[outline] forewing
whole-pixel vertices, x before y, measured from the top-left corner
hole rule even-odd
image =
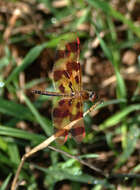
[[[78,90],[79,92],[81,89],[81,70],[79,60],[79,55],[80,51],[79,44],[80,44],[79,39],[75,33],[71,33],[69,39],[67,40],[61,40],[56,53],[56,59],[53,70],[54,85],[56,89],[56,91],[63,93],[67,93],[70,94],[70,93]]]

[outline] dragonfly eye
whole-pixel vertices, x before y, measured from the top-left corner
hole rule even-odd
[[[93,102],[95,101],[97,97],[95,93],[93,92],[89,92],[89,99],[92,103]]]
[[[90,93],[89,91],[89,97],[90,99],[93,98],[94,94],[95,93],[91,91]]]

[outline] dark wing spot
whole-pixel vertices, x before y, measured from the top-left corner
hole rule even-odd
[[[62,70],[56,70],[56,72],[55,70],[53,74],[54,80],[55,81],[61,80],[59,79],[62,78],[63,72]]]
[[[61,106],[65,104],[66,101],[63,99],[59,101],[59,105]]]
[[[76,117],[75,115],[76,119],[81,118],[79,117],[83,117],[83,113],[79,111],[76,115]]]
[[[76,106],[78,108],[80,108],[80,104],[81,105],[79,101]]]
[[[61,111],[59,108],[55,108],[53,111],[53,116],[56,117],[60,117]]]
[[[80,66],[81,68],[79,61],[77,64],[77,69],[80,70]]]
[[[56,108],[53,110],[53,116],[59,118],[63,118],[68,116],[69,114],[69,110],[68,109],[64,110],[66,109]]]
[[[69,87],[73,93],[73,91],[72,84],[70,80],[69,85]]]
[[[77,62],[73,62],[72,65],[73,65],[73,69],[76,71],[80,70],[79,69],[79,64]]]
[[[77,76],[75,76],[75,80],[78,85],[79,83],[79,77]]]
[[[65,57],[65,51],[63,50],[57,50],[56,53],[55,59],[56,61],[60,59]]]
[[[79,68],[80,64],[76,62],[68,62],[66,66],[67,67],[67,71],[71,77],[71,75],[73,70],[77,71],[81,68]]]
[[[68,110],[63,110],[63,117],[67,117],[69,114],[69,110],[67,109]]]
[[[68,102],[68,105],[71,106],[72,104],[72,100],[71,98]]]
[[[66,78],[70,79],[70,77],[69,73],[65,70],[64,69],[63,73]]]
[[[82,134],[85,132],[85,131],[83,126],[77,126],[76,128],[72,128],[70,131],[73,137],[74,135],[74,137]]]
[[[72,63],[73,62],[68,62],[66,65],[67,71],[69,74],[71,76],[73,68]]]
[[[63,93],[65,92],[65,88],[62,84],[59,86],[59,90]]]
[[[78,46],[76,42],[71,42],[72,43],[68,43],[66,46],[66,47],[68,50],[69,51],[73,52],[77,52],[78,48]]]

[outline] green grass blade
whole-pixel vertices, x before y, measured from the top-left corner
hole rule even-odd
[[[15,117],[19,119],[23,119],[31,121],[35,120],[34,119],[34,118],[32,114],[29,109],[24,106],[13,101],[9,101],[1,97],[0,98],[0,113],[8,115]]]
[[[110,48],[109,50],[109,46],[108,48],[104,41],[100,36],[97,30],[95,29],[96,34],[100,42],[100,44],[104,52],[104,53],[108,59],[112,62],[113,62],[112,54]]]
[[[137,166],[133,168],[132,172],[137,173],[135,172],[140,172],[140,164],[137,165]]]
[[[13,137],[19,138],[27,140],[35,141],[40,142],[46,139],[44,136],[35,134],[33,133],[27,132],[23,130],[12,128],[11,128],[7,126],[0,125],[0,135],[8,136]]]
[[[140,129],[134,125],[135,126],[131,126],[130,130],[127,135],[127,140],[126,145],[124,149],[122,154],[121,154],[119,158],[118,167],[120,166],[129,159],[130,156],[134,151],[136,147],[136,144],[140,136]]]
[[[23,92],[22,94],[24,98],[24,100],[26,104],[31,111],[34,116],[35,116],[36,120],[40,125],[47,135],[50,136],[52,133],[52,123],[50,122],[51,121],[42,117],[34,106]]]
[[[39,167],[35,165],[34,167],[46,173],[48,177],[46,177],[46,183],[50,185],[51,185],[51,183],[57,182],[62,180],[67,179],[72,181],[84,183],[93,185],[96,184],[100,184],[109,189],[113,187],[108,183],[107,182],[106,180],[102,180],[98,179],[86,174],[77,174],[72,171],[75,169],[71,168],[72,169],[68,168],[63,168],[63,169],[56,165],[46,169],[47,168]],[[51,180],[50,178],[49,176],[51,176]]]
[[[77,157],[81,159],[82,158],[87,158],[85,159],[90,158],[98,158],[100,156],[97,154],[87,154],[83,155]]]
[[[140,27],[134,25],[132,21],[124,16],[119,12],[117,11],[109,5],[110,4],[104,1],[99,0],[97,1],[90,0],[86,0],[91,6],[97,9],[100,9],[108,15],[109,15],[116,19],[120,21],[124,24],[128,26],[128,28],[134,32],[139,38],[140,36]]]
[[[9,142],[8,145],[8,151],[10,158],[11,161],[16,164],[19,163],[20,163],[20,157],[18,147],[15,142]]]
[[[127,95],[125,83],[123,78],[118,69],[115,69],[115,71],[117,79],[117,97],[120,98],[126,98]]]
[[[140,104],[134,104],[136,105],[131,105],[123,109],[118,113],[114,114],[113,116],[106,120],[101,124],[99,126],[100,130],[104,130],[105,129],[113,126],[117,124],[123,120],[124,117],[125,119],[125,115],[126,116],[130,113],[134,111],[140,110]]]
[[[13,166],[13,163],[9,161],[9,155],[8,157],[4,154],[1,152],[0,157],[0,167],[1,165],[4,166],[4,165],[8,166],[6,169],[6,171],[10,170],[8,168]]]
[[[116,104],[125,103],[127,100],[123,98],[119,98],[121,99],[115,99],[103,102],[103,103],[99,105],[101,107],[99,108],[110,106],[108,105]]]
[[[5,180],[0,188],[0,190],[6,190],[11,178],[12,174],[9,174]]]

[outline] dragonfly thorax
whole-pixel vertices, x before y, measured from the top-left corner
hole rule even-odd
[[[87,91],[83,90],[83,91],[72,92],[71,96],[76,97],[74,98],[78,98],[83,97],[81,98],[85,101],[90,100],[88,101],[94,102],[96,98],[96,97],[95,93],[91,91]]]
[[[95,93],[92,91],[82,91],[81,95],[82,95],[83,100],[86,100],[84,101],[88,100],[92,102],[94,102],[96,98],[97,98]]]

